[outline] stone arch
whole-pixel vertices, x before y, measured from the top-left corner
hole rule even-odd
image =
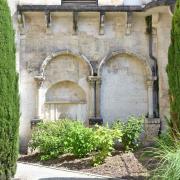
[[[62,81],[58,82],[49,87],[47,91],[46,92],[46,102],[49,101],[64,101],[66,103],[74,102],[79,103],[86,103],[86,94],[83,88],[78,84],[72,81]],[[69,93],[68,95],[71,97],[67,97],[67,96],[63,98],[59,96],[67,95],[65,94]],[[60,90],[64,91],[62,92],[56,92]],[[67,92],[68,88],[71,91]],[[72,99],[67,99],[67,98],[71,98]]]
[[[76,120],[86,121],[87,119],[87,94],[79,84],[72,81],[61,81],[54,84],[50,87],[48,89],[46,92],[45,97],[45,108],[44,115],[45,119],[54,120],[56,120],[64,118],[68,118]]]
[[[93,75],[94,71],[93,73],[93,68],[91,64],[90,63],[90,62],[87,57],[82,54],[78,54],[73,52],[69,50],[63,50],[55,53],[53,53],[47,57],[46,58],[41,65],[40,70],[40,75],[44,80],[45,78],[45,70],[49,63],[55,58],[62,55],[71,55],[79,58],[83,60],[88,66],[90,70],[90,75]]]
[[[138,53],[123,49],[120,50],[111,52],[111,53],[108,54],[108,55],[103,58],[99,65],[98,70],[98,74],[100,77],[102,69],[104,64],[111,59],[116,56],[121,55],[128,55],[132,57],[134,57],[141,61],[141,62],[144,66],[146,70],[147,78],[147,80],[151,80],[153,79],[152,68],[151,70],[152,65],[151,63],[151,59],[143,56]]]
[[[128,116],[133,115],[137,116],[144,115],[148,115],[149,117],[153,117],[153,93],[152,89],[153,85],[153,77],[151,60],[131,51],[122,49],[123,50],[116,51],[111,53],[103,59],[99,65],[98,70],[98,76],[101,76],[102,81],[101,85],[100,96],[100,107],[101,115],[105,122],[110,123],[119,118],[126,119]]]

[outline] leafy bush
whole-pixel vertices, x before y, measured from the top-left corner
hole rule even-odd
[[[33,150],[37,149],[41,155],[41,160],[46,160],[58,157],[59,155],[64,153],[65,151],[66,153],[66,148],[65,144],[66,134],[68,127],[71,126],[72,122],[68,120],[60,120],[62,121],[58,121],[54,122],[52,121],[44,123],[39,123],[35,129],[33,130],[31,142],[30,141],[29,147]]]
[[[96,166],[104,162],[105,158],[110,155],[113,149],[115,143],[115,139],[116,140],[122,141],[121,140],[122,135],[121,130],[117,129],[110,129],[107,125],[106,127],[100,126],[96,126],[94,133],[95,147],[98,152],[93,158],[92,161],[93,165]]]
[[[155,179],[170,180],[168,179],[175,180],[179,180],[180,176],[180,142],[174,141],[173,140],[169,134],[168,134],[157,140],[157,148],[153,148],[152,151],[153,154],[155,158],[157,158],[159,161],[158,168],[154,171],[153,178],[151,179]]]
[[[94,128],[89,128],[85,127],[82,123],[78,121],[64,120],[58,120],[60,121],[51,122],[53,121],[38,124],[38,125],[34,130],[32,134],[32,139],[29,145],[32,150],[37,149],[41,156],[41,160],[46,160],[56,158],[60,155],[66,153],[71,153],[75,156],[79,158],[85,157],[93,151],[96,151],[96,155],[94,156],[92,161],[93,165],[97,165],[103,162],[108,155],[110,155],[113,148],[115,139],[121,139],[122,134],[119,129],[113,130],[108,127],[97,126]]]
[[[84,157],[90,153],[94,148],[94,137],[93,130],[90,128],[86,128],[82,123],[78,122],[75,123],[67,129],[66,130],[66,136],[64,144],[67,149],[68,152],[73,154],[77,157],[81,158]]]
[[[132,116],[130,117],[129,117],[127,122],[125,123],[119,120],[115,122],[112,126],[113,129],[119,129],[121,130],[123,135],[122,136],[122,142],[123,148],[127,151],[132,151],[136,149],[139,145],[139,137],[142,131],[142,127],[144,118],[142,117],[139,118]]]

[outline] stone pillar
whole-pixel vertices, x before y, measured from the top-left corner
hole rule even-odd
[[[88,80],[90,87],[90,93],[89,108],[89,117],[94,117],[94,107],[95,109],[94,104],[95,104],[94,99],[94,81],[92,79],[93,76],[89,76],[88,79]]]
[[[43,108],[45,101],[45,96],[44,89],[40,86],[38,90],[38,115],[39,119],[43,119],[43,117],[44,117],[42,108]]]
[[[91,125],[98,124],[102,124],[103,122],[102,118],[100,116],[100,93],[101,77],[99,76],[89,76],[88,79],[89,83],[90,82],[92,89],[92,96],[90,96],[94,99],[90,102],[93,102],[93,106],[92,104],[93,109],[93,113],[89,120],[89,124]]]
[[[154,114],[153,116],[153,80],[149,80],[147,81],[148,95],[148,110],[149,118],[153,118]]]
[[[100,108],[100,102],[101,98],[100,100],[101,96],[101,77],[97,77],[96,82],[96,109],[97,107],[96,112],[97,117],[101,117]]]
[[[36,104],[36,115],[31,121],[31,128],[32,128],[39,122],[43,119],[42,110],[42,108],[44,104],[44,100],[45,96],[44,91],[42,87],[42,83],[44,79],[42,76],[36,76],[35,79],[37,83],[38,93],[37,91]]]

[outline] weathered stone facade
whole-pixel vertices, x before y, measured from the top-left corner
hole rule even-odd
[[[99,0],[99,5],[92,6],[92,11],[81,5],[74,11],[75,6],[63,6],[60,0],[48,1],[39,1],[31,2],[26,0],[18,2],[20,11],[15,11],[14,18],[18,22],[17,33],[17,47],[18,53],[17,57],[20,76],[21,120],[20,130],[21,144],[22,149],[25,149],[29,140],[31,133],[31,122],[39,119],[50,120],[55,120],[66,117],[82,120],[89,125],[89,119],[103,119],[104,123],[110,123],[119,118],[124,120],[131,115],[145,115],[147,118],[145,122],[147,131],[145,137],[145,141],[152,140],[153,135],[158,134],[160,127],[160,119],[163,123],[163,117],[169,114],[168,91],[168,87],[166,71],[168,46],[170,41],[171,17],[169,6],[173,1],[161,1],[161,3],[142,0],[136,0],[130,1],[124,0]],[[158,114],[155,113],[154,102],[154,82],[158,79],[159,89],[158,94],[159,110]],[[145,20],[147,16],[152,16],[152,25],[153,29],[151,38],[147,32],[147,24]],[[155,64],[157,58],[158,74],[155,74],[152,70]],[[39,6],[37,5],[48,5],[46,6]]]

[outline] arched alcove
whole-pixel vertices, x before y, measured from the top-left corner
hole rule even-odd
[[[140,59],[140,58],[132,53],[127,53],[124,51],[120,52],[113,53],[106,58],[102,61],[99,67],[99,74],[102,78],[101,93],[101,101],[100,106],[101,110],[101,114],[105,122],[111,123],[115,120],[120,119],[125,120],[131,115],[139,116],[142,115],[147,115],[149,112],[149,105],[150,107],[149,101],[152,97],[149,98],[148,92],[147,82],[148,80],[152,81],[152,77],[151,66],[149,65],[147,60]],[[152,94],[149,95],[152,96]]]
[[[76,83],[69,81],[63,81],[55,84],[51,87],[50,87],[46,93],[45,108],[45,119],[52,120],[56,120],[64,118],[70,118],[76,120],[80,120],[85,121],[87,118],[87,105],[86,94],[82,88]]]
[[[88,69],[89,73],[88,75],[93,75],[93,68],[86,56],[82,54],[78,54],[73,52],[69,50],[63,50],[55,53],[53,53],[45,58],[45,59],[42,63],[40,69],[40,76],[41,76],[45,78],[45,72],[48,66],[51,62],[59,57],[63,56],[67,57],[70,56],[70,57],[79,61],[79,60],[85,64],[86,64],[86,65]]]
[[[40,84],[38,91],[38,116],[42,119],[46,119],[55,120],[61,118],[68,117],[73,119],[77,119],[87,121],[90,110],[90,95],[89,84],[87,80],[89,75],[93,75],[93,69],[88,59],[83,55],[74,53],[69,50],[64,50],[66,51],[62,51],[55,53],[53,53],[46,58],[42,63],[40,67],[39,74],[35,78]]]

